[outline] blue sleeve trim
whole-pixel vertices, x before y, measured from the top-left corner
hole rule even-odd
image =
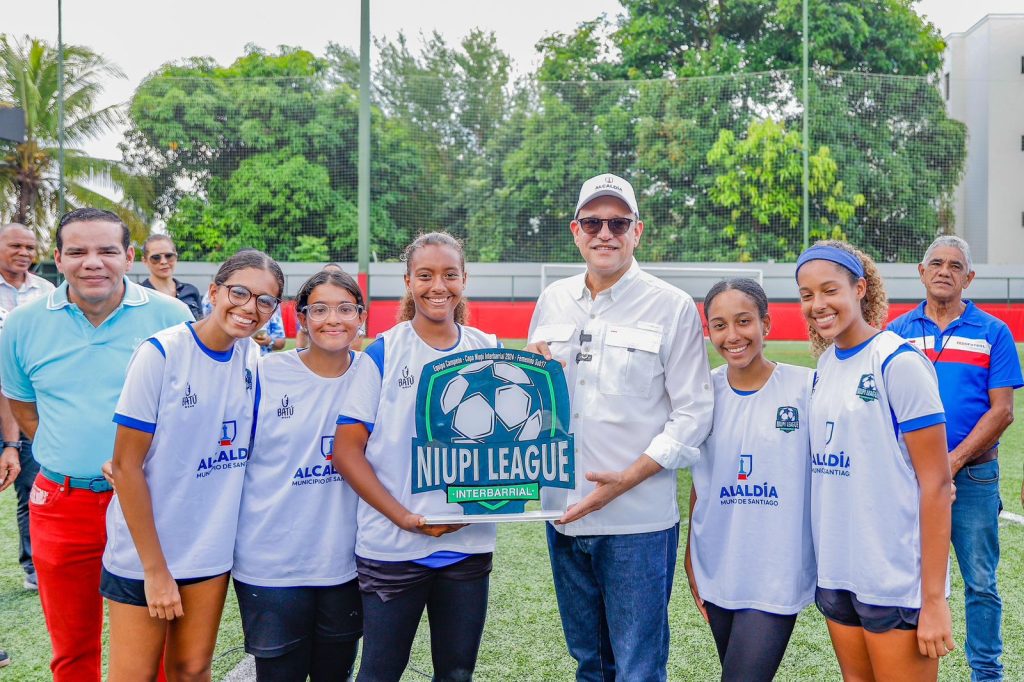
[[[900,429],[904,434],[946,422],[945,415],[943,412],[932,414],[919,417],[900,423]]]
[[[364,353],[371,358],[378,369],[382,378],[384,371],[384,362],[385,346],[383,337],[379,337],[366,348]]]
[[[363,421],[342,415],[337,418],[336,424],[340,426],[346,425],[359,424],[364,425],[369,433],[372,433],[374,428],[374,423]]]
[[[151,434],[155,433],[156,424],[147,422],[123,415],[116,412],[113,418],[113,422],[131,429]]]
[[[166,354],[165,350],[159,340],[153,337],[152,337],[147,340],[154,346],[155,346],[162,356],[166,359]]]
[[[257,430],[257,426],[261,396],[261,380],[259,370],[259,366],[257,365],[256,370],[254,400],[254,405],[251,431],[250,436],[250,454],[254,446],[255,438]]]
[[[881,369],[883,375],[887,367],[892,360],[899,355],[905,352],[917,352],[916,348],[909,343],[905,343],[898,348],[882,362]]]

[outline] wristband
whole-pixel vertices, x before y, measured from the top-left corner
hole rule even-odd
[[[21,445],[21,441],[2,441],[2,445],[4,449],[9,448],[14,448],[20,450]]]

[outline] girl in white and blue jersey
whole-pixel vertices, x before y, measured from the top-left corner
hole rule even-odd
[[[103,557],[101,592],[109,601],[110,623],[109,680],[157,679],[161,657],[168,673],[185,670],[209,673],[231,565],[244,470],[250,446],[255,390],[248,336],[265,323],[278,305],[285,279],[279,266],[264,253],[248,249],[230,258],[220,267],[210,287],[211,316],[164,330],[141,344],[131,360],[114,419],[117,424],[111,475],[117,492],[107,511],[107,542]]]
[[[444,490],[412,494],[410,444],[414,436],[417,386],[423,366],[449,354],[498,346],[495,337],[463,324],[466,315],[463,295],[466,279],[462,245],[448,233],[431,233],[418,237],[405,251],[407,293],[402,304],[402,321],[368,347],[341,404],[336,437],[336,466],[359,496],[356,562],[363,602],[364,636],[359,679],[377,682],[399,680],[408,662],[411,647],[424,608],[428,609],[434,678],[440,680],[469,680],[474,670],[485,619],[491,560],[496,536],[494,524],[426,525],[425,515],[459,512],[458,505],[448,505]]]
[[[715,402],[713,431],[701,448],[701,457],[694,466],[690,503],[691,522],[685,564],[694,601],[710,625],[722,667],[721,680],[741,682],[771,681],[780,665],[799,612],[814,600],[815,576],[809,512],[809,448],[807,404],[812,370],[770,361],[763,355],[764,341],[771,327],[766,293],[757,282],[749,279],[733,279],[717,283],[705,297],[704,306],[711,343],[727,363],[712,372]]]
[[[937,679],[939,658],[953,649],[947,578],[951,515],[951,479],[946,447],[945,418],[933,366],[919,351],[894,333],[878,330],[884,324],[888,307],[883,283],[873,260],[844,242],[819,242],[798,257],[796,272],[801,304],[818,361],[809,408],[811,435],[811,518],[817,568],[816,604],[825,617],[841,669],[846,679]]]
[[[354,551],[357,497],[337,471],[332,457],[338,405],[347,391],[360,355],[350,350],[366,317],[363,296],[356,282],[344,271],[324,269],[301,286],[296,299],[297,316],[307,332],[308,348],[263,356],[258,365],[256,426],[245,476],[232,571],[242,619],[246,651],[255,656],[257,680],[349,679],[362,629],[362,607],[357,583]]]

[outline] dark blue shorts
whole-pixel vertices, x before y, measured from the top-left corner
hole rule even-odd
[[[135,579],[121,577],[111,573],[104,567],[101,574],[100,592],[102,596],[114,602],[141,607],[148,607],[144,589],[144,581]],[[176,580],[178,587],[201,583],[224,574],[219,574],[213,576]]]
[[[315,587],[264,587],[251,585],[235,579],[234,584],[241,616],[246,652],[260,658],[271,658],[287,654],[308,640],[324,643],[334,643],[358,640],[362,635],[362,602],[356,578],[337,586]]]
[[[852,592],[845,590],[836,590],[816,587],[815,602],[818,609],[826,618],[843,625],[861,627],[868,632],[879,634],[894,630],[916,630],[920,609],[888,606],[879,606],[866,604],[858,600]]]

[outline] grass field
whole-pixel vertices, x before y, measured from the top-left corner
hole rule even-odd
[[[480,680],[571,680],[575,665],[565,650],[553,590],[541,523],[500,525],[488,616],[476,678]],[[10,653],[14,664],[0,671],[0,680],[48,681],[49,645],[37,596],[21,589],[22,574],[17,564],[17,539],[13,490],[0,495],[0,647]],[[669,680],[717,680],[718,665],[710,632],[693,606],[680,560],[671,604],[672,640],[669,668]],[[1007,681],[1024,679],[1024,526],[1001,521],[1002,560],[998,579],[1004,603],[1005,664]],[[811,606],[801,615],[778,677],[781,681],[840,679],[822,616]],[[1024,461],[1024,398],[1017,396],[1016,423],[1002,441],[1002,498],[1007,509],[1021,514],[1020,494]],[[942,661],[941,680],[966,680],[970,677],[963,652],[964,630],[962,581],[954,563],[951,601],[957,650]],[[230,595],[220,633],[215,663],[215,679],[219,679],[242,659],[242,639],[234,597]],[[429,635],[424,621],[418,635],[407,680],[430,679]],[[767,352],[773,359],[794,364],[812,365],[804,343],[771,342]],[[680,509],[687,509],[683,501],[690,487],[688,472],[680,472]]]

